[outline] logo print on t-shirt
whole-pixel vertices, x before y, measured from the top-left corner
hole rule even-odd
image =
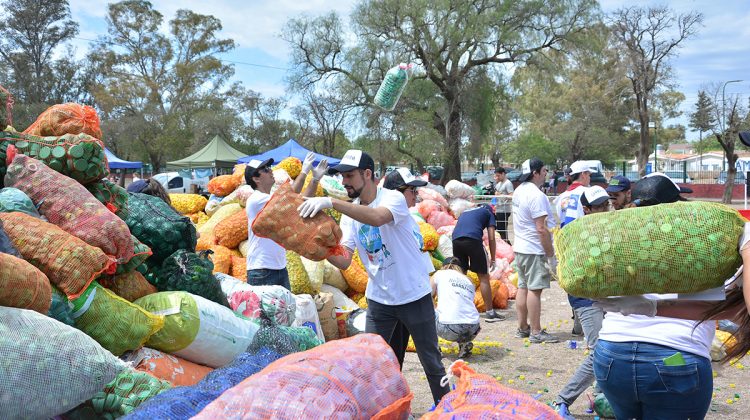
[[[367,225],[362,225],[357,232],[359,241],[365,249],[368,255],[368,260],[376,265],[380,265],[384,260],[390,256],[390,253],[382,242],[382,238],[378,227]]]

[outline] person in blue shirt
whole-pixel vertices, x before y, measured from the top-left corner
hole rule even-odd
[[[493,208],[485,203],[476,207],[468,209],[459,216],[452,235],[453,254],[460,262],[463,271],[471,270],[477,274],[480,282],[480,291],[485,303],[492,302],[492,293],[489,276],[489,272],[493,270],[495,265],[495,252],[496,248],[495,231],[496,222]],[[491,306],[486,304],[485,312],[480,315],[488,322],[494,322],[504,320],[505,316],[496,313]],[[482,238],[485,229],[489,237],[490,258],[489,262],[483,245]]]

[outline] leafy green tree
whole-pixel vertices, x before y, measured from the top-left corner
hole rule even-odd
[[[16,106],[14,110],[15,120],[18,129],[22,129],[29,125],[48,105],[69,101],[89,102],[85,87],[89,76],[86,72],[87,66],[74,60],[74,51],[69,47],[61,50],[65,43],[78,33],[78,24],[71,19],[68,1],[50,0],[7,0],[0,3],[0,39],[0,84],[4,85],[15,98]],[[56,52],[61,53],[57,59],[54,58]]]
[[[571,0],[563,2],[548,0],[517,1],[511,0],[449,0],[438,2],[423,0],[364,0],[357,4],[351,17],[355,44],[345,42],[346,33],[338,16],[331,14],[315,18],[292,19],[287,26],[283,36],[292,44],[292,64],[300,70],[292,77],[293,84],[300,85],[337,82],[351,86],[357,93],[355,103],[365,106],[370,102],[386,69],[400,61],[416,61],[424,71],[422,76],[435,85],[441,105],[433,111],[432,126],[443,145],[444,180],[460,178],[460,162],[462,143],[464,139],[464,97],[470,78],[482,67],[523,62],[536,53],[557,49],[561,42],[588,24],[596,3],[589,0]]]
[[[235,45],[232,40],[217,38],[223,26],[216,17],[197,14],[188,10],[178,10],[169,24],[169,34],[162,33],[163,16],[147,1],[127,0],[108,5],[107,32],[94,46],[88,58],[96,67],[96,77],[92,90],[97,104],[102,109],[103,122],[110,130],[106,131],[107,143],[113,145],[113,149],[132,149],[137,155],[147,156],[154,168],[159,168],[169,159],[185,157],[187,151],[196,149],[209,140],[219,126],[228,128],[222,134],[231,139],[235,137],[236,127],[239,123],[238,111],[227,106],[234,98],[226,83],[233,74],[233,68],[221,62],[216,55],[232,50]]]
[[[705,91],[706,90],[700,90],[698,96],[695,106],[695,111],[690,116],[689,127],[699,132],[699,141],[697,144],[698,153],[701,154],[705,151],[703,139],[703,133],[712,130],[716,123],[716,119],[712,111],[713,105],[711,99]]]
[[[633,6],[617,10],[611,17],[611,26],[618,41],[622,45],[627,64],[627,73],[635,99],[635,107],[639,124],[640,136],[637,158],[640,176],[645,175],[646,163],[652,148],[649,127],[651,119],[652,103],[661,89],[668,87],[673,79],[673,75],[669,60],[675,56],[678,48],[683,41],[695,35],[703,20],[703,15],[696,12],[677,14],[665,6],[647,7]]]

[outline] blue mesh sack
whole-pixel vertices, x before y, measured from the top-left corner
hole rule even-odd
[[[189,387],[178,387],[167,390],[146,401],[135,410],[124,418],[130,420],[139,419],[148,420],[189,418],[197,414],[206,406],[228,389],[233,387],[252,375],[258,372],[285,355],[266,349],[262,349],[256,353],[242,353],[229,365],[214,370],[196,385]]]

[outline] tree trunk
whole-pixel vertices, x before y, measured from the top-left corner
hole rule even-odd
[[[445,145],[444,158],[444,173],[440,184],[444,185],[450,180],[461,180],[460,152],[461,138],[461,110],[457,104],[454,103],[448,117],[449,121],[447,132],[444,141]]]
[[[646,165],[648,161],[649,154],[649,150],[651,147],[649,128],[649,116],[647,99],[643,93],[638,93],[636,88],[636,102],[637,102],[640,127],[639,148],[638,150],[637,161],[640,178],[646,175]],[[651,171],[658,171],[655,166]],[[656,154],[656,150],[654,148],[654,154]]]
[[[734,152],[734,143],[729,143],[726,148],[727,150],[726,154],[728,167],[727,168],[727,176],[726,180],[725,187],[722,199],[722,203],[727,204],[732,204],[732,196],[735,178],[737,172],[736,167],[736,163],[738,156]],[[728,150],[731,149],[731,152]]]
[[[490,157],[492,164],[495,169],[500,167],[500,154],[496,151],[492,153]]]

